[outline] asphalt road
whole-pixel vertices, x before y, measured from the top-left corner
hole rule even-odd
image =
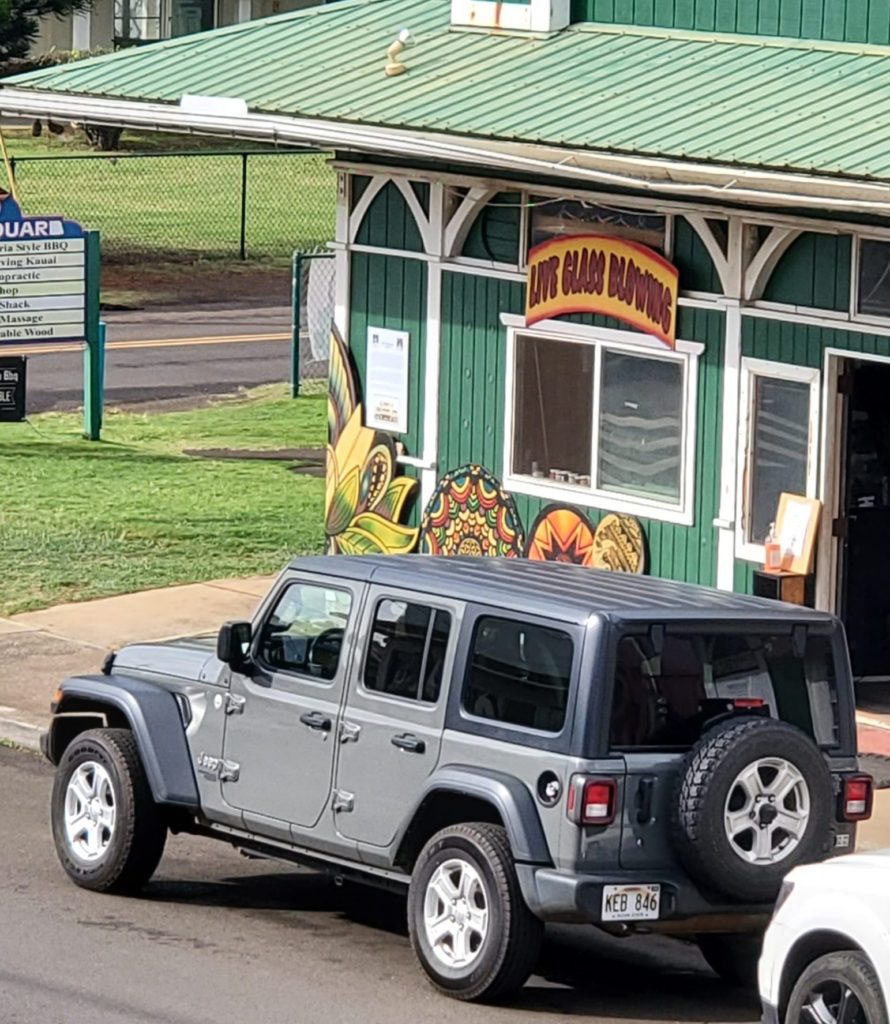
[[[753,999],[728,990],[708,972],[694,949],[663,938],[605,939],[590,929],[554,929],[549,935],[539,971],[510,1006],[493,1008],[458,1004],[434,993],[415,966],[403,925],[404,903],[395,897],[348,887],[339,889],[322,877],[269,862],[245,860],[224,845],[190,837],[172,838],[158,872],[140,899],[102,896],[78,889],[60,873],[49,834],[48,815],[51,769],[35,755],[0,748],[0,835],[3,841],[0,880],[0,1019],[5,1024],[75,1024],[93,1020],[106,1024],[315,1024],[366,1024],[425,1021],[470,1023],[587,1020],[718,1022],[757,1022],[759,1015]]]
[[[234,309],[207,309],[187,312],[107,314],[108,327],[106,362],[106,404],[110,405],[190,403],[203,396],[231,393],[243,388],[290,379],[290,310],[286,307]],[[46,343],[18,348],[4,347],[0,354],[24,353],[28,358],[27,411],[31,413],[79,408],[83,399],[83,355],[79,345]]]

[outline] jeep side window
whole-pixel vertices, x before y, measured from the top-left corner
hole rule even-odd
[[[479,619],[475,626],[462,699],[464,710],[477,717],[548,732],[560,732],[565,721],[574,646],[571,636],[561,631],[521,621],[485,616]]]
[[[367,690],[391,696],[431,703],[438,701],[452,616],[446,611],[397,600],[385,599],[377,604],[364,671],[364,685]]]
[[[647,636],[625,636],[618,642],[611,723],[611,746],[617,749],[649,748],[689,749],[716,720],[729,714],[764,714],[796,725],[823,747],[837,743],[836,686],[831,642],[826,636],[810,636],[802,657],[795,655],[790,637],[741,633],[707,634],[667,633],[657,654]]]
[[[337,672],[344,633],[350,610],[352,598],[348,592],[327,587],[302,583],[293,583],[286,589],[261,628],[258,649],[259,660],[272,669],[289,671],[323,680],[332,680]]]

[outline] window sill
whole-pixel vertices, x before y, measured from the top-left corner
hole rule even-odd
[[[555,482],[545,478],[538,478],[519,475],[505,475],[504,486],[508,491],[558,502],[562,504],[581,506],[607,512],[633,515],[651,520],[685,526],[694,526],[694,514],[691,510],[663,505],[653,501],[623,497],[610,492],[603,492],[570,484]]]

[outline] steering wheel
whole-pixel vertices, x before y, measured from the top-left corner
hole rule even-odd
[[[331,664],[325,664],[325,660],[319,661],[316,657],[317,652],[327,656],[328,661],[333,660],[335,665],[341,649],[344,635],[344,629],[339,627],[328,628],[309,640],[306,656],[306,664],[320,669],[322,674],[331,669]]]

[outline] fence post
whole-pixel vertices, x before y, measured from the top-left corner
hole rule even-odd
[[[242,261],[246,260],[246,216],[247,194],[247,180],[248,156],[247,152],[242,152],[241,206],[240,229],[240,258]]]
[[[291,390],[292,398],[298,397],[300,390],[300,345],[301,323],[301,306],[302,296],[301,292],[302,256],[301,252],[294,252],[292,262],[292,327],[291,350]]]

